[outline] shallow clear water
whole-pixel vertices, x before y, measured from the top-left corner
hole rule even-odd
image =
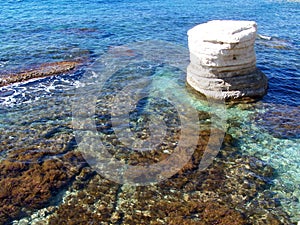
[[[163,40],[185,48],[187,47],[187,30],[196,25],[214,19],[234,19],[255,20],[258,24],[258,33],[271,37],[271,40],[256,40],[257,66],[269,77],[269,90],[263,100],[245,109],[239,106],[226,109],[228,132],[238,139],[238,147],[243,154],[255,156],[265,161],[277,170],[272,189],[293,221],[300,221],[300,159],[299,155],[300,143],[299,117],[300,89],[300,65],[299,61],[300,39],[299,25],[300,15],[300,3],[296,1],[273,1],[269,0],[249,1],[185,1],[181,0],[169,1],[144,1],[140,0],[128,1],[112,0],[114,1],[48,0],[42,1],[25,0],[21,1],[6,1],[1,3],[0,21],[0,74],[25,69],[41,63],[89,57],[93,60],[105,56],[114,46],[129,45],[138,41]],[[59,77],[46,78],[6,87],[0,88],[0,128],[2,145],[0,156],[4,159],[8,153],[23,147],[39,144],[40,132],[52,126],[71,126],[72,114],[72,98],[74,94],[74,87],[80,86],[85,68],[73,73]],[[155,74],[170,80],[170,84],[164,83],[166,87],[174,88],[174,84],[184,86],[184,75],[164,66],[156,66]],[[204,102],[191,95],[186,94],[183,98],[193,108],[205,111],[209,110]],[[187,61],[188,53],[181,53],[182,61]],[[140,58],[134,59],[130,62],[140,62]],[[162,57],[169,58],[166,52]]]

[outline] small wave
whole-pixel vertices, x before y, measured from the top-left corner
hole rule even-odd
[[[270,36],[263,35],[259,34],[257,34],[257,39],[270,40],[273,38]]]
[[[56,95],[60,95],[60,93],[65,92],[69,90],[75,86],[79,82],[74,79],[75,74],[68,74],[68,75],[40,78],[31,79],[31,80],[19,83],[15,83],[8,86],[0,87],[0,106],[7,107],[13,107],[17,105],[26,104],[31,104],[39,100],[44,97]]]

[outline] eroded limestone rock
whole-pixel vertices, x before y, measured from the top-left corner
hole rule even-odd
[[[256,57],[254,48],[254,44],[256,37],[257,26],[255,22],[251,21],[216,20],[201,24],[188,31],[188,36],[190,55],[190,64],[187,69],[187,83],[197,91],[205,95],[210,98],[230,100],[246,97],[257,98],[261,97],[266,94],[267,86],[267,78],[256,66]]]

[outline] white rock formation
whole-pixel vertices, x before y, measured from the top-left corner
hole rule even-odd
[[[189,85],[199,92],[211,98],[222,99],[228,100],[246,97],[257,98],[261,97],[266,94],[267,86],[267,78],[256,66],[256,59],[254,47],[257,27],[256,22],[249,21],[215,20],[196,26],[188,31],[188,41],[190,53],[190,64],[187,69],[187,81]]]

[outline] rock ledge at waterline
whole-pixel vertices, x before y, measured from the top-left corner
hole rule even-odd
[[[215,20],[202,24],[198,25],[188,31],[188,40],[190,55],[190,63],[187,69],[187,83],[197,91],[211,98],[226,100],[237,99],[249,97],[254,99],[259,98],[265,95],[267,90],[267,78],[256,66],[256,57],[254,47],[256,36],[257,26],[255,22],[251,21]]]

